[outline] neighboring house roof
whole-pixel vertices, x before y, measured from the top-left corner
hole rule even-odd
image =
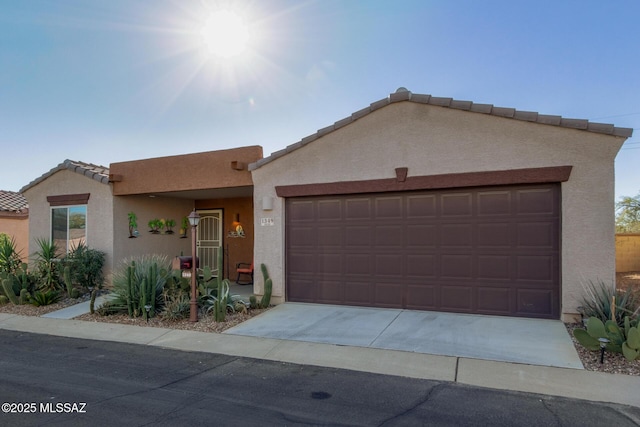
[[[24,214],[28,212],[28,203],[24,196],[20,193],[9,191],[0,190],[0,213],[5,214]]]
[[[563,127],[628,138],[632,135],[633,129],[616,127],[612,124],[594,123],[584,119],[570,119],[555,115],[546,115],[535,112],[517,110],[513,108],[496,107],[490,104],[479,104],[469,101],[455,100],[451,98],[434,97],[427,94],[414,94],[402,87],[384,99],[379,100],[341,120],[310,135],[291,145],[249,165],[249,170],[254,170],[305,145],[319,138],[340,128],[350,124],[367,115],[394,102],[406,101],[486,114],[507,118]]]
[[[107,167],[83,162],[79,161],[75,161],[67,159],[65,161],[31,182],[21,189],[20,192],[22,193],[43,181],[54,174],[59,171],[66,170],[72,171],[88,177],[105,184],[109,184],[109,170]]]

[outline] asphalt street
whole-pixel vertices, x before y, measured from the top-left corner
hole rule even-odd
[[[347,426],[426,425],[449,426],[637,426],[640,421],[640,408],[523,393],[493,390],[446,382],[423,380],[206,353],[189,352],[129,344],[68,338],[0,330],[0,425],[23,426],[43,425],[86,426],[137,426],[152,425],[169,426],[192,425],[238,426],[341,425]]]

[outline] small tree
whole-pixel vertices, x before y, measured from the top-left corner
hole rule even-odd
[[[616,217],[615,221],[617,233],[640,233],[640,193],[634,197],[622,197],[618,203],[616,203]]]

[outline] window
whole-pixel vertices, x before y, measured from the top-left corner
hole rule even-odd
[[[86,243],[86,228],[87,208],[85,204],[80,206],[73,206],[55,207],[51,208],[51,236],[52,240],[61,251],[65,254],[80,243]]]

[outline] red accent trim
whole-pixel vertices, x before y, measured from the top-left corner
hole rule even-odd
[[[572,166],[550,167],[519,169],[496,171],[461,173],[409,177],[403,182],[395,178],[371,180],[278,186],[275,187],[278,197],[293,197],[326,195],[388,192],[418,190],[505,185],[564,182],[569,180]]]

